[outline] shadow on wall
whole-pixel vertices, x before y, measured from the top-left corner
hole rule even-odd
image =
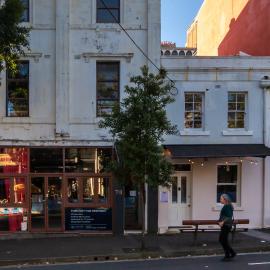
[[[218,55],[221,56],[235,55],[239,55],[239,52],[243,52],[250,55],[257,56],[270,56],[270,48],[269,44],[270,40],[270,0],[250,0],[236,19],[234,17],[231,21],[230,25],[230,29],[220,44],[218,48]]]

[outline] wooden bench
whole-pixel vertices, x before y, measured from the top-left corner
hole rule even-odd
[[[213,231],[213,228],[199,228],[199,226],[212,225],[218,225],[219,220],[183,220],[183,227],[186,226],[191,226],[191,228],[183,228],[182,230],[180,226],[180,231],[194,231],[194,241],[198,240],[197,239],[198,231],[203,231],[201,232],[208,231]],[[232,230],[232,241],[234,238],[234,233],[235,235],[237,225],[249,224],[249,219],[234,219]],[[244,232],[245,231],[249,230],[247,228],[243,228]]]

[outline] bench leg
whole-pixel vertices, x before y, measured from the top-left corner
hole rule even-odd
[[[195,225],[194,236],[194,244],[197,244],[198,232],[198,225]]]

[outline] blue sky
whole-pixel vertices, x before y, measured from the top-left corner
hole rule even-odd
[[[161,0],[161,41],[169,41],[176,42],[176,46],[184,46],[186,41],[186,31],[192,22],[204,0]]]

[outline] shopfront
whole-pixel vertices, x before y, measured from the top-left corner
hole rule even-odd
[[[4,147],[0,149],[0,232],[13,232],[22,231],[37,232],[92,231],[112,231],[112,176],[105,169],[108,162],[112,157],[112,148],[50,148]]]

